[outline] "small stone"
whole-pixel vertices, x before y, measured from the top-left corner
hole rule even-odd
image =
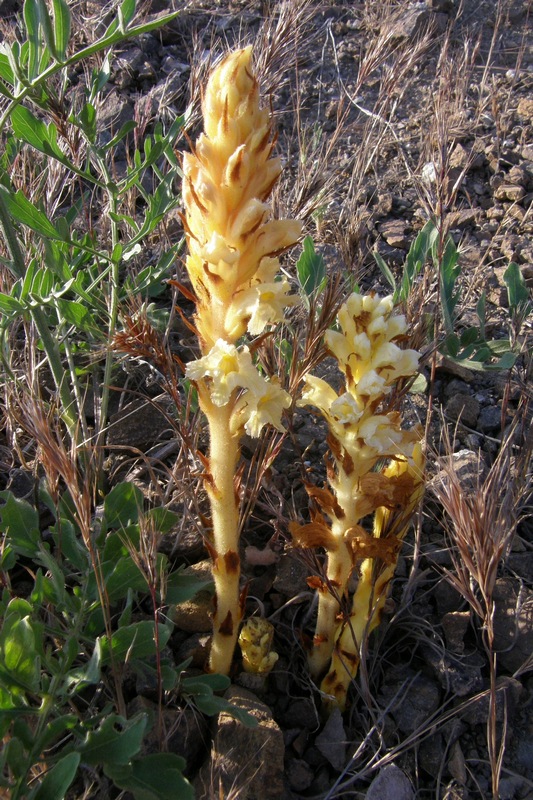
[[[216,724],[210,758],[202,767],[194,783],[197,800],[207,800],[213,796],[211,792],[212,786],[223,797],[238,796],[239,800],[280,800],[284,792],[284,758],[285,750],[282,731],[273,719],[269,708],[250,692],[238,687],[230,687],[223,696],[227,701],[249,713],[259,722],[255,728],[247,727],[226,712],[220,713]]]
[[[496,679],[496,718],[498,722],[502,722],[505,718],[510,723],[512,722],[520,696],[523,690],[522,684],[518,680],[505,676]],[[485,724],[488,718],[490,701],[489,692],[487,691],[474,698],[459,712],[461,719],[471,725]]]
[[[287,597],[293,598],[298,594],[309,590],[307,579],[309,575],[309,569],[297,553],[288,552],[281,555],[277,567],[277,574],[273,586],[274,590]]]
[[[309,731],[313,731],[317,729],[319,725],[319,717],[317,709],[314,702],[311,698],[300,698],[291,702],[289,708],[283,714],[281,720],[283,724],[307,729]]]
[[[381,769],[377,776],[372,782],[366,793],[366,800],[415,800],[416,795],[412,784],[406,774],[398,767],[394,764],[389,764]]]
[[[111,416],[109,426],[107,443],[115,448],[119,447],[136,448],[144,452],[148,449],[162,440],[166,434],[171,434],[168,419],[169,404],[167,395],[162,395],[155,399],[136,399],[127,404],[118,412]]]
[[[474,379],[474,375],[473,371],[467,368],[467,367],[439,354],[437,357],[437,371],[452,375],[468,383]]]
[[[491,433],[500,429],[502,421],[501,416],[502,413],[500,408],[496,406],[487,406],[481,409],[477,422],[477,427],[480,432],[485,433]]]
[[[435,733],[421,741],[418,750],[418,757],[420,765],[425,772],[432,776],[437,774],[441,768],[445,754],[445,749],[443,736],[439,733]]]
[[[388,704],[392,703],[391,712],[399,729],[402,733],[412,733],[427,721],[440,705],[440,690],[435,681],[423,674],[417,674],[408,668],[402,668],[386,674],[388,679],[384,685],[382,691],[383,700]]]
[[[314,778],[314,772],[304,759],[293,759],[288,760],[286,773],[290,787],[295,791],[304,791],[310,787]]]
[[[199,633],[211,631],[212,627],[212,621],[213,601],[212,592],[206,589],[202,589],[191,599],[174,606],[169,612],[176,627],[180,630],[193,633]],[[200,581],[211,580],[211,564],[208,560],[190,566],[183,570],[183,575],[194,576]]]
[[[386,243],[392,247],[402,249],[408,249],[409,241],[406,234],[410,229],[410,226],[401,220],[392,220],[383,223],[378,226],[380,232]]]
[[[448,770],[451,776],[458,781],[458,784],[465,785],[467,781],[467,774],[465,758],[458,740],[452,744],[450,751],[450,756],[447,763]]]
[[[479,209],[473,208],[450,212],[446,216],[446,226],[449,230],[456,228],[462,228],[468,225],[471,225],[476,223],[479,216]]]
[[[315,745],[329,762],[335,770],[340,771],[345,767],[346,761],[346,751],[347,741],[346,734],[344,729],[342,715],[339,709],[335,708],[328,718],[321,733],[316,737]]]
[[[514,800],[516,798],[525,796],[521,792],[526,782],[518,775],[514,775],[512,776],[508,776],[502,777],[499,783],[499,796],[500,800]]]
[[[494,192],[495,199],[503,201],[519,202],[524,197],[525,191],[522,186],[510,184],[503,184]]]
[[[526,121],[533,122],[533,99],[530,97],[521,97],[518,103],[517,110],[517,114]]]
[[[177,663],[180,664],[190,659],[190,667],[201,669],[205,667],[208,658],[211,640],[211,636],[205,633],[195,633],[180,640],[176,643],[172,637],[171,643],[172,649]]]
[[[473,692],[482,690],[483,684],[480,664],[468,664],[463,660],[446,653],[440,655],[434,650],[428,648],[424,652],[426,661],[433,669],[443,689],[448,693],[452,693],[458,697],[470,696]]]
[[[475,428],[480,410],[480,404],[475,398],[467,394],[457,394],[449,399],[445,407],[445,414],[453,421],[458,421],[466,426]]]
[[[188,771],[194,770],[206,750],[206,743],[209,739],[208,726],[205,718],[192,708],[187,707],[174,709],[166,707],[160,708],[157,703],[146,698],[140,696],[133,699],[128,706],[128,714],[132,715],[140,711],[148,713],[150,720],[155,723],[161,713],[165,731],[165,744],[168,752],[178,755],[185,759]],[[158,734],[158,726],[154,723],[143,739],[142,755],[160,752],[160,744]]]
[[[524,166],[520,165],[514,165],[509,171],[508,176],[510,183],[524,187],[527,185],[529,177],[528,171]]]
[[[470,612],[465,611],[463,612],[448,612],[442,619],[442,623],[445,636],[448,647],[455,653],[459,654],[464,652],[464,638],[469,627],[470,623]]]
[[[494,622],[495,648],[498,653],[498,661],[501,667],[510,672],[514,672],[523,666],[533,652],[533,592],[525,587],[520,586],[519,582],[511,578],[501,578],[496,581],[493,595],[495,602]]]

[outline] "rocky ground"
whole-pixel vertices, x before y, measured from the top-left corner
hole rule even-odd
[[[272,42],[285,20],[269,3],[223,0],[176,2],[183,12],[172,25],[125,47],[114,65],[106,113],[116,128],[127,119],[168,120],[188,107],[196,112],[201,65],[237,42],[258,42],[258,60],[264,59],[264,88],[271,93],[281,152],[286,160],[285,178],[276,201],[282,213],[303,217],[330,270],[367,289],[388,291],[371,253],[375,249],[397,274],[416,235],[430,215],[440,212],[460,250],[464,289],[464,320],[471,316],[481,289],[486,289],[488,326],[495,339],[505,334],[506,300],[503,272],[515,260],[529,285],[533,282],[533,125],[531,8],[524,0],[448,0],[369,2],[312,2],[293,32],[284,32],[286,52],[276,54]],[[287,544],[285,529],[272,525],[273,509],[281,501],[304,516],[307,500],[301,482],[303,461],[320,465],[325,448],[322,431],[311,418],[298,411],[293,426],[298,458],[287,442],[275,466],[259,521],[252,518],[244,535],[243,554],[252,613],[259,603],[275,626],[275,646],[281,657],[267,683],[256,685],[237,673],[227,696],[259,718],[259,728],[249,731],[224,714],[212,725],[188,711],[178,715],[169,708],[170,748],[186,755],[198,798],[231,797],[252,800],[343,797],[382,800],[436,798],[471,800],[491,797],[486,737],[488,666],[479,628],[465,599],[444,577],[452,562],[439,505],[429,492],[420,533],[406,542],[385,621],[373,640],[348,713],[322,720],[316,693],[306,672],[304,642],[313,625],[306,558]],[[495,592],[495,623],[498,678],[498,727],[506,736],[500,800],[533,799],[533,527],[523,522],[501,566]],[[410,414],[425,420],[429,399],[455,433],[453,465],[468,492],[491,463],[527,389],[527,358],[514,374],[472,371],[440,357],[431,378],[429,353],[425,368],[431,390],[410,400]],[[208,638],[210,597],[176,610],[177,629],[170,644],[177,664],[189,657],[201,668]],[[149,427],[140,414],[113,426],[113,443],[147,449],[158,440],[151,408]],[[206,554],[199,536],[193,532],[167,544],[174,558],[196,572],[204,570]],[[442,469],[441,421],[430,427],[430,470],[433,476]],[[137,684],[131,696],[131,710],[152,706],[150,693]],[[147,12],[168,10],[165,0],[152,0]],[[98,6],[87,3],[85,14],[98,14]],[[193,112],[190,137],[198,132]]]

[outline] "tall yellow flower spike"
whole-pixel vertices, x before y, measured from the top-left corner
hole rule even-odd
[[[197,301],[195,320],[202,356],[187,365],[186,374],[197,386],[200,405],[206,416],[210,435],[209,455],[205,462],[205,485],[211,506],[212,526],[211,550],[216,597],[213,636],[209,667],[214,672],[229,674],[242,615],[242,605],[239,591],[240,565],[238,550],[239,514],[239,484],[237,474],[241,435],[259,436],[266,423],[282,430],[281,416],[292,400],[276,381],[259,373],[246,346],[237,347],[237,341],[247,333],[253,337],[284,319],[284,310],[295,303],[286,279],[277,280],[279,254],[299,240],[302,223],[292,220],[273,220],[268,198],[281,170],[280,159],[273,157],[269,110],[260,106],[259,85],[252,71],[250,47],[230,53],[210,75],[203,102],[204,132],[199,138],[192,153],[183,154],[185,225],[189,254],[185,263]]]
[[[188,250],[187,269],[198,300],[196,322],[202,341],[202,352],[207,353],[218,339],[234,342],[245,333],[253,317],[253,335],[260,333],[266,325],[283,320],[283,307],[295,302],[287,296],[289,286],[286,279],[273,282],[278,266],[277,255],[295,243],[301,235],[301,223],[293,220],[273,220],[267,199],[281,172],[280,158],[272,157],[271,128],[269,110],[260,106],[259,85],[252,72],[251,62],[252,48],[248,47],[229,54],[212,74],[207,87],[203,104],[204,132],[198,139],[194,152],[183,156],[183,196],[186,212]],[[256,306],[262,302],[265,308],[259,319]],[[269,296],[264,303],[265,285]]]

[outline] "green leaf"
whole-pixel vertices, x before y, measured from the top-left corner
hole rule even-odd
[[[148,720],[148,714],[141,713],[128,720],[113,713],[105,719],[98,730],[89,732],[83,744],[79,749],[85,763],[99,765],[107,763],[114,765],[126,765],[139,752]]]
[[[0,294],[0,313],[2,313],[9,316],[21,313],[25,308],[24,304],[11,295]]]
[[[433,221],[429,220],[424,226],[415,239],[411,246],[407,255],[400,285],[396,285],[393,297],[395,304],[399,302],[407,302],[415,281],[427,260],[429,253],[437,239],[438,232]]]
[[[460,342],[462,347],[467,347],[473,344],[479,340],[479,329],[475,327],[471,327],[466,329],[461,333],[460,338]]]
[[[194,695],[193,701],[198,710],[209,716],[213,716],[222,712],[226,713],[239,721],[247,727],[252,728],[257,726],[258,720],[246,711],[232,704],[223,698],[213,695]]]
[[[30,620],[28,616],[21,618],[12,613],[4,622],[0,635],[0,659],[3,673],[5,669],[4,677],[10,684],[14,684],[36,693],[40,690],[40,660],[36,650],[35,634]]]
[[[458,253],[452,238],[448,236],[440,261],[439,262],[435,253],[434,256],[435,262],[439,272],[441,291],[441,301],[444,324],[446,331],[451,334],[454,330],[455,318],[455,310],[460,298],[460,294],[459,290],[455,288],[457,279],[460,274],[461,270],[458,260]]]
[[[5,53],[0,53],[0,79],[6,81],[9,85],[13,86],[15,80],[12,68],[11,68],[9,60]]]
[[[126,597],[130,589],[134,591],[145,592],[148,590],[146,579],[143,574],[133,560],[130,553],[128,553],[117,561],[111,563],[112,570],[108,571],[109,563],[105,563],[102,565],[105,575],[106,592],[110,602],[114,603]],[[92,579],[89,584],[89,588],[93,588]]]
[[[54,35],[54,40],[56,56],[60,62],[65,59],[67,47],[70,39],[71,17],[68,5],[66,0],[53,0],[53,13],[54,23],[53,27]]]
[[[446,338],[443,343],[441,350],[444,354],[454,358],[458,355],[460,348],[460,342],[459,337],[454,333],[450,333]]]
[[[90,102],[86,102],[82,108],[78,115],[71,115],[70,121],[74,124],[78,124],[81,128],[90,142],[94,144],[97,132],[97,115],[95,106]]]
[[[511,262],[508,267],[503,276],[504,281],[507,287],[508,300],[510,315],[512,316],[516,313],[523,310],[528,313],[531,307],[530,293],[526,285],[524,277],[519,267],[515,262]]]
[[[128,25],[132,20],[135,14],[136,8],[136,0],[123,0],[118,10],[119,16],[119,22],[121,29],[125,31]]]
[[[396,289],[396,281],[394,276],[392,272],[382,257],[377,251],[373,251],[372,254],[380,270],[394,292]]]
[[[110,150],[114,147],[133,130],[139,126],[137,122],[133,120],[127,120],[121,127],[118,133],[105,145],[104,150]]]
[[[44,39],[53,57],[56,61],[60,61],[59,55],[56,49],[55,42],[53,25],[45,0],[38,0],[39,4],[40,18],[41,25],[44,36]]]
[[[211,694],[214,692],[224,691],[230,686],[231,682],[227,676],[216,673],[202,675],[197,677],[187,677],[183,679],[182,684],[183,691],[192,694]]]
[[[100,70],[93,70],[91,78],[90,89],[90,101],[94,102],[99,93],[104,87],[108,81],[111,73],[111,52],[107,52],[102,63]],[[116,28],[118,23],[117,23],[116,17],[112,24]]]
[[[133,761],[132,765],[122,765],[106,764],[105,769],[106,774],[112,779],[116,786],[133,794],[135,800],[194,800],[194,792],[188,781],[183,777],[182,772],[186,765],[184,759],[172,753],[153,753]]]
[[[10,213],[16,221],[25,225],[40,235],[54,239],[61,239],[60,235],[44,213],[35,206],[27,199],[20,189],[16,193],[10,194],[0,187],[5,202]]]
[[[82,542],[79,534],[75,526],[71,520],[61,518],[56,525],[51,526],[50,530],[54,538],[55,544],[57,548],[57,552],[67,559],[76,569],[83,573],[88,570],[89,560],[88,550]]]
[[[30,800],[63,800],[76,775],[78,767],[81,757],[79,753],[73,752],[62,757],[44,777],[36,792],[30,795]]]
[[[156,531],[160,535],[164,535],[171,532],[178,524],[180,520],[180,516],[176,513],[164,507],[157,507],[148,510],[144,516],[144,521],[145,525]]]
[[[326,271],[325,262],[323,256],[316,252],[312,238],[308,235],[303,242],[303,250],[296,264],[297,274],[298,279],[301,289],[309,299],[314,293],[323,289],[326,279]]]
[[[87,306],[81,302],[62,299],[57,299],[57,305],[63,319],[68,325],[72,325],[81,331],[90,332],[98,330],[95,320]]]
[[[4,505],[0,506],[0,527],[6,536],[6,540],[18,554],[32,558],[38,554],[40,540],[39,519],[37,511],[25,500],[17,498],[8,490],[0,491],[0,499],[5,500]]]
[[[106,665],[112,662],[111,655],[117,663],[124,663],[132,659],[144,659],[156,654],[156,649],[154,631],[154,625],[152,621],[144,620],[119,629],[112,635],[110,647],[108,637],[101,637],[101,644],[102,664]],[[160,647],[164,647],[170,638],[171,631],[169,627],[159,624],[159,637]]]
[[[486,315],[486,294],[483,290],[476,305],[476,313],[478,317],[480,324],[480,334],[483,339],[485,337]]]
[[[27,67],[29,80],[33,80],[38,73],[41,50],[40,25],[40,7],[37,0],[25,0],[23,8],[23,14],[27,37],[29,58]]]
[[[62,151],[57,143],[57,129],[53,123],[48,126],[34,115],[29,109],[19,104],[13,111],[11,115],[11,124],[15,135],[39,151],[48,156],[51,156],[66,166],[72,169],[74,166],[68,159]]]
[[[106,531],[113,528],[125,528],[130,524],[138,522],[140,509],[142,509],[143,503],[143,496],[141,490],[131,482],[123,482],[113,487],[105,499],[104,504],[104,512],[102,522],[102,528]]]
[[[72,669],[68,674],[67,679],[67,683],[69,686],[69,694],[73,695],[84,689],[87,685],[95,685],[99,682],[101,674],[101,640],[97,639],[93,653],[90,659],[83,666]]]
[[[200,591],[213,588],[213,582],[212,578],[206,579],[200,579],[194,575],[185,575],[179,570],[171,573],[167,579],[165,589],[166,589],[164,601],[170,605],[177,605],[191,599]]]

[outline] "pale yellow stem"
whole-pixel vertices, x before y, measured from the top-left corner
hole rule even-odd
[[[230,419],[233,406],[232,402],[220,408],[209,403],[205,409],[210,431],[209,474],[205,481],[211,507],[214,555],[212,569],[216,593],[216,609],[214,614],[213,637],[209,665],[210,671],[229,675],[242,615],[239,586],[240,576],[240,560],[238,552],[239,510],[235,487],[235,477],[239,453],[239,438],[230,433]]]
[[[342,712],[346,705],[347,693],[352,680],[356,677],[360,661],[362,644],[380,623],[381,614],[387,598],[389,584],[395,573],[396,561],[383,569],[377,578],[374,578],[374,559],[365,559],[361,564],[359,581],[352,602],[352,610],[349,618],[338,626],[335,638],[335,645],[332,656],[330,668],[321,685],[321,691],[334,698],[325,705],[338,706]]]
[[[313,647],[309,657],[310,674],[316,679],[320,678],[327,667],[333,651],[338,625],[337,618],[341,610],[340,604],[346,592],[353,568],[353,552],[346,535],[348,531],[359,523],[361,516],[358,506],[357,486],[359,481],[359,473],[355,470],[348,476],[338,464],[338,476],[334,487],[337,501],[345,515],[341,518],[333,518],[331,526],[331,533],[337,543],[336,549],[328,551],[326,571],[327,581],[319,593],[318,612]]]
[[[342,538],[344,531],[344,524],[338,538],[338,545],[337,549],[328,553],[327,560],[327,580],[319,590],[318,612],[312,651],[310,652],[308,662],[311,675],[315,680],[320,678],[327,666],[332,654],[337,626],[337,617],[340,611],[340,603],[345,593],[352,570],[352,558],[351,551]],[[335,529],[340,527],[338,521],[334,521],[331,532],[335,535]]]
[[[341,710],[345,710],[347,693],[351,682],[356,675],[360,661],[360,646],[367,634],[369,617],[372,612],[370,607],[373,596],[372,573],[373,559],[367,559],[362,563],[359,582],[353,598],[352,611],[348,619],[338,626],[335,636],[335,647],[332,655],[330,668],[321,685],[321,690],[333,699],[324,701],[326,706],[337,705]]]

